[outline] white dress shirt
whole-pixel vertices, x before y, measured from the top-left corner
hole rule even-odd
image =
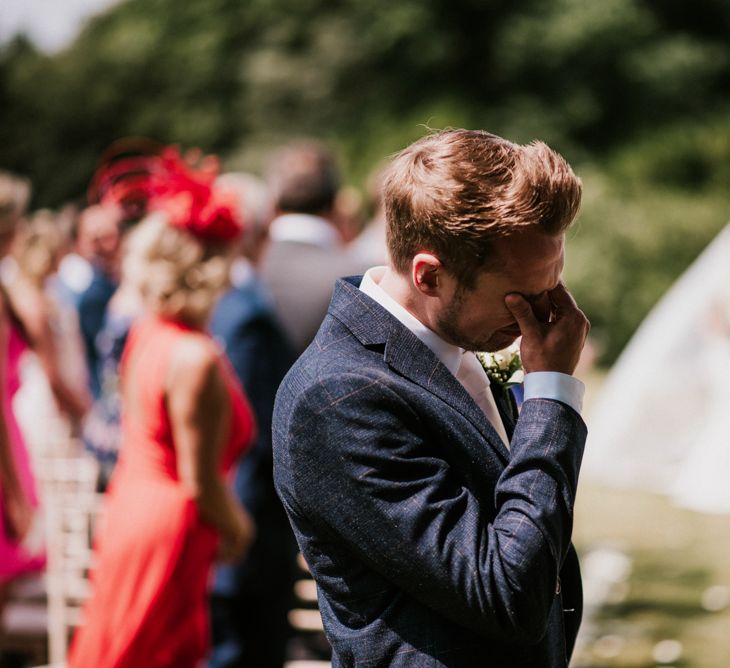
[[[360,289],[394,316],[433,352],[452,374],[457,375],[465,351],[461,348],[448,343],[427,327],[382,289],[379,285],[387,267],[374,267],[367,271],[360,285]],[[524,400],[539,398],[556,400],[566,404],[577,412],[581,412],[585,387],[583,383],[575,377],[558,372],[531,372],[524,375]],[[499,433],[502,420],[495,427]]]
[[[306,214],[293,213],[280,215],[272,221],[269,230],[269,236],[272,241],[282,241],[304,243],[309,244],[327,249],[334,248],[340,245],[340,235],[334,226],[326,220],[318,216]]]
[[[255,279],[256,274],[253,266],[247,258],[242,257],[238,257],[231,263],[230,274],[230,281],[232,286],[240,289],[249,286]]]

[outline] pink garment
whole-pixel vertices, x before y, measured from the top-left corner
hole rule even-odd
[[[26,448],[12,409],[12,400],[20,385],[19,370],[20,359],[27,347],[15,326],[10,325],[6,355],[6,387],[3,411],[10,443],[11,453],[16,466],[17,474],[22,487],[34,508],[39,505],[28,452]],[[4,523],[5,514],[0,506],[0,584],[24,574],[42,569],[45,563],[45,556],[28,553],[23,544],[8,538]],[[3,498],[0,494],[0,505]]]

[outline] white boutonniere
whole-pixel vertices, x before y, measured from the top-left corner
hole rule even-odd
[[[495,352],[479,352],[475,353],[491,382],[506,388],[522,383],[524,378],[524,373],[518,344],[514,343],[510,346],[502,350]]]

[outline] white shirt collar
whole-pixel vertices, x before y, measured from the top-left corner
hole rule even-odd
[[[253,267],[249,260],[242,257],[238,257],[232,263],[230,271],[230,281],[233,286],[240,289],[245,287],[252,283],[255,277],[255,272]]]
[[[447,342],[426,326],[382,289],[379,284],[386,270],[384,266],[370,268],[365,274],[360,285],[361,290],[395,317],[435,354],[438,359],[455,375],[461,363],[463,349]]]
[[[325,219],[314,215],[296,214],[285,214],[278,217],[271,223],[269,231],[271,240],[305,243],[328,249],[337,247],[340,242],[340,237],[335,227]]]

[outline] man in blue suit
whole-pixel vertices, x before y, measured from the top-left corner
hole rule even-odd
[[[81,212],[79,220],[80,233],[89,249],[91,273],[88,284],[76,299],[80,330],[86,358],[89,378],[89,388],[94,399],[98,399],[102,391],[99,373],[100,363],[96,340],[104,322],[107,306],[117,288],[122,234],[122,214],[118,209],[109,206],[93,205]]]
[[[384,189],[391,266],[370,269],[365,276],[338,281],[328,314],[314,341],[290,371],[278,391],[274,413],[274,478],[299,544],[318,585],[320,611],[333,651],[333,666],[556,667],[568,664],[580,621],[582,598],[577,558],[571,543],[573,508],[586,431],[580,412],[583,387],[572,375],[590,325],[561,282],[565,232],[578,210],[582,185],[565,161],[541,142],[520,146],[482,131],[450,130],[428,135],[398,154],[389,167]],[[518,417],[501,389],[490,385],[472,351],[496,351],[521,337],[525,399]]]
[[[266,239],[271,209],[267,191],[262,183],[247,175],[230,174],[219,178],[220,185],[240,194],[246,228],[241,256],[234,263],[231,275],[233,285],[217,305],[211,323],[211,332],[221,343],[246,392],[256,417],[258,437],[251,450],[241,461],[236,471],[234,487],[237,496],[251,514],[257,526],[256,538],[247,556],[240,563],[217,566],[211,596],[213,647],[209,668],[232,668],[236,667],[281,668],[284,662],[289,629],[287,614],[292,605],[294,580],[296,575],[296,547],[290,526],[273,486],[271,435],[271,419],[277,387],[294,360],[293,353],[275,315],[268,295],[256,272],[256,263]]]

